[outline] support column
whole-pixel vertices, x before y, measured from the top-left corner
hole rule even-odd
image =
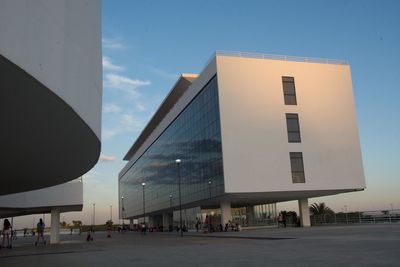
[[[299,209],[300,219],[300,223],[302,227],[309,227],[311,226],[310,219],[309,209],[308,202],[308,198],[298,199]]]
[[[50,244],[55,244],[59,243],[60,240],[59,235],[60,215],[60,211],[57,209],[52,209],[51,212],[51,225],[50,240]]]
[[[163,224],[162,222],[163,227],[163,231],[166,232],[169,230],[170,218],[170,216],[168,212],[164,212],[166,213],[163,213]]]
[[[154,220],[153,216],[150,216],[149,214],[148,219],[148,228],[153,227],[154,227]]]
[[[133,230],[134,228],[134,223],[133,219],[130,219],[130,230]]]
[[[246,206],[246,216],[247,226],[250,226],[254,224],[255,215],[254,212],[254,207],[253,205],[251,206]]]
[[[172,211],[173,212],[169,213],[169,226],[171,226],[173,229],[174,223],[174,217],[173,216],[174,212]],[[169,232],[169,227],[168,229]]]
[[[224,228],[226,223],[227,224],[229,220],[233,220],[232,219],[231,207],[230,202],[225,202],[225,201],[220,203],[221,215],[221,223]]]

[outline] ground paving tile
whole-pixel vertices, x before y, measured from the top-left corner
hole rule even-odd
[[[0,249],[0,266],[12,267],[17,266],[55,266],[59,267],[68,266],[115,266],[125,264],[131,266],[303,266],[400,266],[400,224],[398,225],[376,225],[334,226],[303,228],[260,229],[237,232],[228,232],[207,234],[192,232],[186,233],[182,239],[178,233],[149,233],[144,236],[137,232],[113,233],[112,238],[106,238],[106,232],[97,232],[93,242],[85,242],[85,235],[61,235],[61,244],[34,247],[34,237],[19,238],[13,242],[13,249]]]

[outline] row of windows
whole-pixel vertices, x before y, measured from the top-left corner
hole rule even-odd
[[[304,171],[303,156],[302,152],[290,152],[290,158],[292,178],[292,183],[305,183],[305,176]],[[300,131],[299,118],[298,114],[294,113],[287,113],[286,118],[288,141],[290,143],[300,143],[301,141]],[[284,97],[284,101],[285,105],[297,105],[296,91],[295,86],[294,77],[283,76],[282,81]]]

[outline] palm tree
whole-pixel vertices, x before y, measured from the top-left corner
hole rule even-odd
[[[332,214],[334,213],[330,208],[326,206],[324,202],[320,202],[322,203],[313,203],[310,207],[310,212],[314,215],[319,215]]]

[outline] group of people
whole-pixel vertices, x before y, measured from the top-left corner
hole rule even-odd
[[[213,228],[211,216],[206,215],[203,226],[203,233],[208,233],[206,232],[211,233],[213,230]],[[200,223],[200,228],[201,226],[201,221]],[[198,222],[200,221],[199,219]],[[197,230],[197,227],[196,228]]]
[[[223,231],[227,232],[228,231],[240,231],[240,227],[238,223],[233,224],[230,220],[224,226],[221,224],[217,224],[215,228],[214,226],[213,228],[212,217],[208,215],[206,215],[203,225],[201,222],[202,221],[197,218],[196,219],[196,232],[197,232],[201,229],[203,229],[203,233],[210,233],[216,231],[222,232]]]
[[[283,213],[279,213],[278,220],[278,229],[280,226],[284,226],[282,227],[286,228],[286,217]]]
[[[3,236],[2,242],[0,248],[7,248],[11,249],[12,247],[12,238],[16,239],[16,232],[15,230],[13,231],[12,225],[8,219],[4,219],[3,224],[2,234]],[[41,239],[44,245],[46,244],[46,240],[44,238],[44,234],[45,224],[41,218],[37,224],[37,238],[35,242],[35,246],[37,246],[40,240]],[[24,229],[24,237],[26,236],[26,232]],[[7,244],[5,247],[5,243]]]
[[[225,232],[230,231],[240,231],[240,227],[238,223],[234,223],[236,224],[232,223],[229,219],[228,223],[225,224],[224,232],[225,230]]]
[[[203,230],[203,233],[210,233],[214,231],[239,231],[240,227],[238,223],[234,224],[230,221],[224,225],[224,229],[222,224],[217,225],[216,230],[213,226],[212,221],[212,217],[207,214],[203,224],[200,219],[196,218],[196,223],[195,225],[197,233],[199,230]],[[8,248],[12,248],[12,242],[11,244],[12,234],[12,225],[8,219],[4,219],[2,232],[3,238],[0,248],[4,247]],[[37,232],[37,238],[35,244],[36,247],[41,239],[43,244],[46,245],[46,241],[44,237],[45,224],[41,218],[40,218],[36,228]],[[278,217],[278,227],[281,226],[286,227],[286,219],[284,214],[280,213]],[[142,225],[141,230],[144,234],[148,228],[144,225]],[[88,231],[88,241],[94,239],[91,235],[91,231]],[[107,228],[108,236],[109,238],[111,235],[111,226]],[[186,225],[183,230],[187,232]],[[24,230],[24,237],[26,234],[26,230]],[[6,242],[8,245],[4,246]]]

